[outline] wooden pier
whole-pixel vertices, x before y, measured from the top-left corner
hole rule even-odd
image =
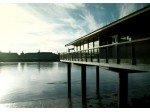
[[[118,107],[127,107],[128,103],[128,73],[143,72],[149,72],[150,70],[150,36],[150,32],[149,28],[150,24],[150,6],[148,6],[144,8],[135,12],[116,21],[103,27],[84,36],[65,45],[69,51],[65,53],[61,53],[61,62],[67,63],[68,65],[68,97],[71,98],[71,63],[77,64],[81,66],[81,76],[82,98],[82,103],[86,105],[86,65],[91,65],[96,67],[96,93],[99,97],[100,86],[99,85],[100,70],[99,67],[107,68],[109,70],[114,71],[118,73],[119,86],[119,90]]]

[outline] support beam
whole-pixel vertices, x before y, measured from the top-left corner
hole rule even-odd
[[[99,57],[99,48],[97,48],[97,62],[100,62]]]
[[[90,54],[89,49],[89,39],[87,42],[88,51],[87,54],[87,59],[90,59],[89,58],[89,54],[90,56],[89,52]],[[90,60],[86,60],[88,61]]]
[[[128,73],[125,71],[120,71],[119,74],[119,107],[122,108],[126,108],[128,103]]]
[[[68,80],[68,98],[71,98],[71,63],[67,63],[67,72],[68,78],[67,76]]]
[[[135,51],[135,44],[133,43],[131,44],[132,50],[132,65],[136,65],[136,57],[135,54],[136,56]]]
[[[96,93],[99,98],[99,66],[96,66]]]
[[[81,65],[81,82],[82,86],[81,84],[82,94],[82,104],[85,105],[86,105],[86,65]]]
[[[104,48],[106,49],[106,63],[108,63],[108,47]]]
[[[117,46],[117,64],[120,64],[120,46],[119,45],[115,45]],[[117,41],[119,44],[120,40],[120,34],[118,34]]]
[[[98,48],[98,62],[100,62],[100,48]],[[101,45],[100,42],[100,36],[99,38],[98,36],[99,46]]]
[[[92,58],[93,50],[90,50],[90,52],[91,62],[93,62],[93,56]]]
[[[119,52],[120,54],[119,45],[117,45],[117,46],[117,64],[120,64],[120,55]]]
[[[95,54],[94,49],[90,52],[92,52],[92,55],[91,62],[93,62],[94,56]],[[92,39],[93,45],[93,49],[95,47],[94,38]]]

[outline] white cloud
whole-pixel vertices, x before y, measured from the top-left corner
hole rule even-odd
[[[102,23],[97,22],[95,17],[98,17],[89,11],[91,10],[89,9],[88,9],[86,4],[51,4],[45,3],[47,4],[0,4],[0,42],[1,48],[0,46],[0,51],[5,51],[5,52],[10,50],[14,52],[18,52],[19,53],[23,51],[26,52],[35,52],[39,50],[43,51],[54,52],[60,51],[65,51],[65,44],[66,44],[75,39],[79,38],[84,35],[91,32],[104,25],[103,19],[98,21]],[[136,7],[135,4],[122,4],[120,8],[120,17],[122,17],[130,13],[135,10]],[[100,7],[101,11],[106,11],[103,9],[107,8],[102,6]],[[112,13],[110,14],[111,18],[115,19]]]
[[[122,4],[119,10],[120,10],[120,17],[118,18],[121,18],[133,12],[137,9],[136,7],[137,5],[133,3],[126,3]]]
[[[85,10],[83,14],[85,15],[81,16],[83,15],[80,16],[84,19],[85,23],[85,26],[91,31],[95,30],[100,27],[99,26],[99,25],[94,18],[94,16],[87,10]]]
[[[84,7],[84,5],[80,3],[67,3],[63,4],[57,4],[57,6],[58,6],[69,9],[77,9],[83,7]]]
[[[7,52],[10,50],[16,52],[22,52],[20,51],[30,52],[41,49],[44,51],[50,51],[51,47],[53,49],[52,53],[53,52],[60,49],[57,46],[56,48],[58,49],[55,49],[55,46],[56,46],[61,45],[61,48],[65,49],[64,47],[64,43],[60,44],[59,41],[62,42],[63,39],[66,39],[71,36],[69,35],[63,35],[55,32],[58,32],[57,29],[64,26],[65,25],[60,23],[54,22],[54,19],[52,23],[45,21],[40,18],[37,18],[41,15],[35,14],[37,15],[32,14],[33,10],[30,10],[30,11],[15,4],[6,4],[2,5],[1,3],[0,8],[0,19],[1,17],[0,26],[0,42],[1,46],[0,50],[3,51]],[[56,45],[57,43],[59,44],[57,45]],[[43,9],[45,8],[44,6]],[[47,45],[44,44],[46,43]]]

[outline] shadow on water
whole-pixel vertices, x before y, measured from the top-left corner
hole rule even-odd
[[[72,108],[72,105],[73,101],[72,103],[72,98],[68,98],[68,107],[71,108]]]
[[[139,98],[132,98],[128,105],[128,107],[133,108],[149,108],[150,106],[150,95],[145,95]]]

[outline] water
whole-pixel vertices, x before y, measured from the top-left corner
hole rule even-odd
[[[81,98],[81,70],[80,66],[73,64],[72,67],[71,83],[72,91],[72,98],[70,101],[67,96],[67,66],[65,63],[57,62],[43,62],[39,63],[37,62],[31,63],[1,63],[0,66],[0,107],[34,107],[32,108],[39,107],[47,108],[54,107],[78,107],[76,108],[82,107]],[[87,66],[87,107],[109,107],[111,102],[113,103],[113,107],[117,107],[118,97],[118,74],[104,69],[100,69],[100,98],[97,97],[96,92],[96,67],[91,66]],[[129,99],[135,97],[139,97],[146,94],[150,94],[150,77],[149,73],[135,73],[133,74],[129,74]]]

